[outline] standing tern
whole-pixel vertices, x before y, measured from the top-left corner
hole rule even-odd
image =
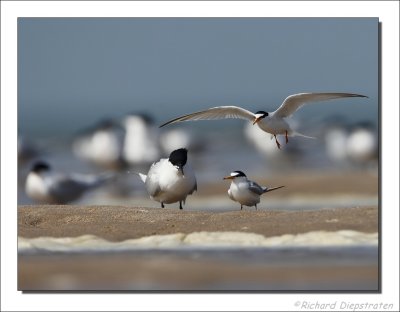
[[[27,195],[37,202],[48,204],[65,204],[78,199],[86,192],[102,185],[114,177],[114,175],[110,173],[106,173],[98,175],[73,173],[71,174],[67,174],[52,171],[49,165],[42,161],[38,161],[33,166],[26,179],[25,188]]]
[[[368,97],[363,95],[347,93],[299,93],[287,97],[278,109],[270,113],[263,111],[258,111],[254,113],[240,107],[234,106],[225,106],[215,107],[205,110],[178,117],[163,124],[160,127],[173,123],[194,120],[209,120],[233,118],[245,119],[251,121],[253,125],[257,124],[259,128],[266,132],[270,133],[274,136],[278,149],[281,146],[276,137],[276,135],[285,135],[286,143],[288,143],[288,136],[299,136],[308,137],[293,131],[285,119],[285,118],[290,116],[303,105],[309,103],[329,100],[342,98],[357,97]]]
[[[255,206],[257,210],[257,205],[260,201],[261,195],[268,192],[279,189],[285,187],[282,186],[270,188],[258,185],[256,182],[249,180],[245,174],[241,171],[232,171],[229,176],[224,177],[225,181],[227,179],[232,180],[228,193],[229,197],[234,201],[241,203],[241,210],[243,209],[243,205],[248,206]]]
[[[182,202],[185,203],[186,197],[196,191],[197,191],[197,184],[194,172],[191,167],[187,162],[187,149],[183,148],[172,151],[169,158],[164,158],[153,164],[150,169],[147,175],[139,173],[140,178],[144,182],[151,199],[152,199],[161,203],[161,207],[164,208],[164,204],[171,204],[179,201],[180,209],[182,209]]]

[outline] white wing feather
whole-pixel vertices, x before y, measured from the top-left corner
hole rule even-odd
[[[298,94],[291,95],[286,98],[282,104],[273,114],[274,116],[279,117],[287,117],[291,115],[298,109],[303,105],[309,103],[329,100],[342,98],[355,97],[368,97],[366,96],[357,94],[345,93],[300,93]]]
[[[245,109],[235,106],[219,106],[221,107],[216,107],[182,116],[178,117],[163,124],[159,127],[178,122],[186,121],[207,120],[212,120],[234,118],[243,119],[251,121],[255,120],[256,115],[251,112]]]

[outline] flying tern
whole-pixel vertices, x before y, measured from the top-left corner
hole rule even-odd
[[[308,137],[293,130],[285,119],[290,116],[302,106],[305,104],[310,103],[330,100],[343,98],[362,97],[368,97],[363,95],[348,93],[300,93],[288,96],[283,102],[278,109],[273,112],[258,111],[253,113],[243,108],[235,106],[220,106],[178,117],[163,124],[160,127],[177,122],[201,120],[211,120],[233,118],[245,119],[253,123],[253,125],[257,124],[260,129],[273,135],[279,150],[281,145],[277,139],[276,135],[285,135],[286,143],[288,143],[288,136],[299,136]]]

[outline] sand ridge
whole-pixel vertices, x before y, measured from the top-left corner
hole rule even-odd
[[[369,233],[378,232],[378,207],[357,207],[333,209],[324,209],[316,211],[274,211],[234,210],[226,212],[188,211],[170,208],[155,208],[120,206],[31,205],[33,206],[18,206],[18,235],[27,238],[46,236],[55,237],[74,237],[89,234],[111,241],[120,241],[154,235],[162,235],[180,233],[229,231],[260,234],[269,237],[287,234],[296,234],[314,231],[329,231],[350,230]]]

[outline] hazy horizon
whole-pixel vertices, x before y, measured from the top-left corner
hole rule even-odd
[[[331,104],[317,105],[297,112],[296,116],[303,117],[310,113],[314,119],[332,115],[344,115],[351,120],[378,119],[378,18],[18,18],[18,126],[20,134],[33,137],[54,137],[73,133],[105,117],[118,118],[129,112],[146,111],[153,115],[158,123],[178,115],[214,106],[227,105],[236,105],[252,110],[275,110],[287,95],[300,92],[348,92],[368,95],[369,99],[353,102],[350,107],[345,99]]]

